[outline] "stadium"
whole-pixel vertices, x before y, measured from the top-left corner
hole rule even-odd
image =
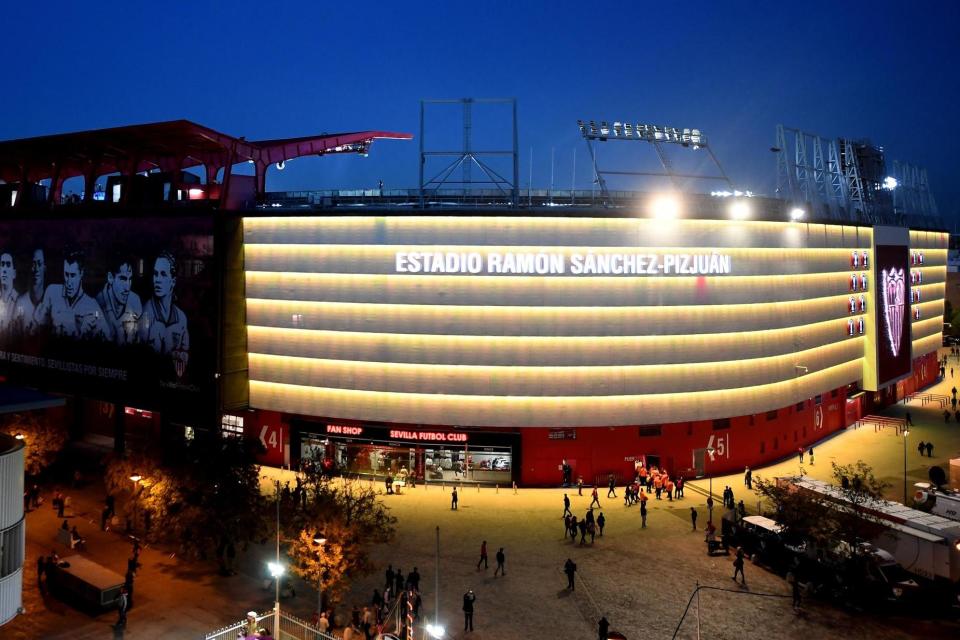
[[[769,198],[740,193],[608,192],[598,169],[600,191],[568,193],[570,206],[556,207],[551,194],[520,194],[515,170],[511,188],[451,195],[423,180],[416,190],[273,193],[266,191],[266,168],[305,155],[367,152],[374,139],[411,137],[377,130],[253,143],[183,121],[0,142],[0,191],[6,211],[0,229],[0,291],[3,299],[0,367],[8,385],[31,387],[58,398],[87,437],[120,450],[138,443],[243,434],[263,441],[265,464],[297,466],[307,459],[351,475],[382,477],[405,470],[420,482],[552,485],[580,477],[589,484],[630,477],[641,462],[689,477],[727,473],[792,455],[939,379],[949,237],[935,218],[882,206],[883,190],[860,161],[860,206],[838,210],[812,196]],[[628,135],[656,142],[659,129],[592,128],[581,123],[587,143]],[[663,141],[708,148],[701,134],[663,128]],[[847,165],[873,148],[839,140]],[[83,177],[83,196],[64,198],[63,181]],[[229,167],[252,162],[255,175],[232,175]]]

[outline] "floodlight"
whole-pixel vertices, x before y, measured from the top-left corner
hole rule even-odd
[[[323,546],[327,541],[324,533],[319,531],[314,534],[313,540],[314,544]]]
[[[431,624],[427,624],[425,628],[427,632],[431,637],[436,638],[441,638],[445,635],[445,630],[443,626]]]
[[[678,199],[674,196],[670,195],[662,195],[656,197],[650,204],[650,213],[654,218],[664,220],[673,219],[678,216],[680,207]]]
[[[748,218],[750,215],[750,207],[744,200],[737,200],[732,202],[729,208],[729,214],[732,219],[741,220]]]
[[[25,438],[25,437],[22,433],[18,433],[13,437],[18,440],[24,440]]]
[[[883,179],[882,187],[887,190],[892,190],[898,187],[899,184],[897,179],[891,176],[888,176]]]
[[[791,220],[796,221],[801,219],[805,216],[805,212],[802,208],[796,207],[790,210],[789,216]]]
[[[139,474],[132,474],[129,479],[135,483],[139,482],[142,478]]]
[[[272,577],[277,578],[284,574],[284,568],[281,564],[273,562],[268,562],[268,568],[269,572]]]

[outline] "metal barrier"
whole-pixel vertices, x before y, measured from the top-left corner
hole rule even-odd
[[[337,637],[320,631],[309,623],[281,610],[280,615],[280,630],[274,630],[273,637],[278,640],[338,640]],[[242,620],[238,622],[209,633],[205,634],[204,640],[236,640],[243,637],[242,633],[247,621]],[[256,619],[259,626],[269,628],[273,626],[274,613],[272,610],[257,615]]]
[[[906,420],[899,418],[893,418],[882,416],[869,415],[861,418],[855,423],[856,429],[863,425],[870,424],[874,426],[875,432],[887,427],[893,427],[897,435],[900,435],[902,431],[906,429]]]
[[[906,404],[911,401],[919,399],[922,405],[934,402],[938,402],[941,409],[946,407],[951,401],[950,396],[930,393],[912,393],[905,397],[903,401]]]

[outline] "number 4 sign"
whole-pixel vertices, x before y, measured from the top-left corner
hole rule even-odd
[[[278,445],[278,434],[276,428],[272,425],[263,425],[261,431],[259,438],[265,448],[275,449]]]

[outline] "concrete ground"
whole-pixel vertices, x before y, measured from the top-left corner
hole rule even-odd
[[[789,587],[782,579],[748,563],[746,567],[747,588],[733,584],[731,557],[706,557],[702,531],[691,532],[689,507],[698,509],[700,528],[706,522],[705,496],[690,490],[680,502],[650,501],[647,530],[640,527],[639,507],[623,507],[621,487],[617,499],[600,499],[607,522],[603,538],[582,548],[562,536],[562,489],[462,489],[459,510],[451,512],[447,487],[423,486],[399,496],[383,496],[399,523],[395,542],[373,548],[374,573],[355,577],[346,605],[367,603],[374,587],[381,588],[387,562],[406,572],[419,568],[426,617],[435,617],[436,527],[440,527],[439,618],[453,638],[596,638],[596,620],[602,615],[629,638],[671,638],[697,584],[725,589],[701,592],[699,621],[702,638],[842,638],[847,639],[958,638],[958,623],[841,611],[824,602],[806,601],[799,615],[790,608]],[[143,566],[137,577],[134,604],[125,634],[113,631],[114,612],[91,617],[51,597],[41,598],[36,585],[36,557],[55,548],[63,557],[70,552],[54,542],[59,522],[50,506],[51,486],[44,507],[27,515],[27,561],[24,590],[25,613],[3,627],[3,639],[199,638],[207,631],[240,619],[248,609],[267,610],[272,606],[273,592],[262,590],[265,562],[273,556],[273,544],[253,545],[239,556],[237,576],[220,577],[211,564],[184,560],[164,550],[148,548],[140,555]],[[891,430],[876,432],[869,427],[847,430],[815,446],[816,465],[804,467],[806,474],[827,478],[831,459],[846,463],[862,459],[893,484],[890,496],[902,498],[903,443]],[[887,413],[898,415],[909,409],[915,424],[907,442],[908,481],[926,480],[927,467],[960,456],[960,424],[945,425],[938,405],[923,407],[914,403],[890,408]],[[131,549],[124,535],[97,530],[103,491],[95,482],[82,489],[68,489],[79,513],[71,520],[89,540],[85,555],[123,574]],[[297,597],[283,601],[282,606],[307,619],[315,609],[316,591],[297,583]],[[477,594],[474,633],[462,633],[461,597],[468,588]],[[797,460],[793,457],[767,468],[754,470],[755,476],[797,473]],[[714,495],[730,483],[739,498],[747,498],[740,475],[713,479]],[[568,593],[562,565],[568,557],[578,563],[577,591]],[[697,638],[696,606],[679,628],[678,638]],[[499,547],[505,547],[507,576],[493,578],[494,555]],[[487,539],[491,569],[475,569],[481,541]],[[914,447],[920,439],[935,442],[934,456],[921,458]],[[576,496],[576,489],[569,493],[578,518],[584,513],[591,498]],[[266,491],[274,477],[291,478],[291,473],[265,468],[262,472]],[[947,394],[953,385],[949,377],[928,391]]]

